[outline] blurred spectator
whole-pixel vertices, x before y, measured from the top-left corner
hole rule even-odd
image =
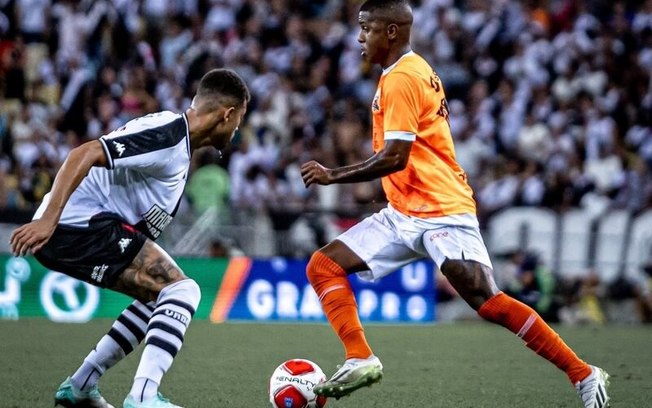
[[[139,117],[147,113],[151,113],[158,110],[158,101],[156,101],[147,88],[147,78],[144,66],[136,66],[126,71],[127,77],[125,87],[120,100],[122,116],[122,120],[126,122],[136,117]]]
[[[641,321],[645,323],[652,323],[652,253],[650,259],[643,267],[643,275],[641,284],[637,287],[637,295],[638,307]]]
[[[488,217],[498,211],[514,204],[516,200],[519,191],[520,183],[519,177],[521,162],[515,159],[506,159],[505,167],[495,167],[496,174],[492,178],[485,186],[481,188],[478,194],[479,206],[479,214],[483,217]]]
[[[317,245],[334,228],[346,228],[352,220],[384,199],[375,183],[305,190],[297,176],[299,163],[318,155],[335,163],[347,164],[370,155],[368,110],[380,72],[361,61],[358,41],[357,2],[346,0],[319,1],[289,0],[260,1],[236,0],[129,1],[125,0],[0,0],[0,121],[2,180],[5,185],[0,207],[36,205],[40,195],[32,188],[35,172],[44,185],[47,173],[54,173],[71,147],[116,129],[134,117],[161,109],[181,111],[188,107],[199,77],[210,68],[229,65],[247,79],[253,97],[240,132],[238,150],[224,152],[222,167],[229,169],[229,207],[234,210],[233,223],[250,221],[250,216],[288,211],[294,215],[276,226],[306,232]],[[412,46],[434,66],[448,89],[451,128],[456,141],[457,157],[475,189],[482,225],[496,212],[511,205],[538,205],[561,211],[583,205],[598,214],[612,207],[642,212],[652,205],[652,1],[480,1],[424,0],[413,2],[415,28]],[[187,197],[201,208],[215,200],[189,188]]]
[[[200,215],[209,208],[215,208],[220,219],[227,219],[229,211],[228,201],[229,195],[229,176],[226,170],[217,164],[219,157],[219,153],[207,148],[199,157],[197,167],[191,174],[186,190],[188,198],[194,209],[196,216]]]
[[[573,294],[571,300],[563,307],[559,310],[560,321],[569,324],[601,324],[605,323],[606,319],[600,300],[604,298],[606,294],[606,290],[598,275],[595,270],[590,270],[588,274],[583,278],[576,281],[576,289]]]
[[[515,272],[511,279],[505,283],[505,292],[536,310],[543,319],[549,322],[559,322],[558,314],[559,304],[555,297],[555,292],[556,280],[554,276],[543,264],[535,254],[525,253],[521,251],[516,251],[510,258],[510,262],[514,265]]]
[[[227,258],[240,256],[244,256],[244,254],[236,245],[234,241],[228,238],[222,237],[211,239],[209,251],[209,256],[213,258]]]

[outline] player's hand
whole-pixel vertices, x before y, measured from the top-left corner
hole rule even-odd
[[[38,219],[22,226],[13,231],[10,240],[10,245],[12,253],[17,256],[21,256],[25,255],[29,252],[33,253],[37,252],[40,248],[48,242],[57,225],[42,219]]]
[[[331,170],[323,166],[315,161],[311,161],[304,163],[301,167],[301,173],[305,186],[308,187],[313,184],[327,185],[332,183],[331,175]]]

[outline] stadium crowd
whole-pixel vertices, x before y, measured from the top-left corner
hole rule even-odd
[[[184,111],[201,75],[212,67],[225,66],[235,69],[249,83],[253,99],[233,149],[216,154],[206,151],[194,165],[186,194],[188,210],[198,216],[212,206],[236,222],[252,213],[268,213],[276,229],[286,230],[301,217],[316,235],[317,245],[329,241],[328,228],[342,228],[383,199],[379,181],[305,190],[299,171],[300,164],[314,157],[338,165],[357,162],[371,155],[369,106],[380,73],[362,62],[357,37],[357,2],[341,0],[138,0],[0,0],[0,96],[0,210],[32,210],[50,188],[54,175],[70,148],[114,130],[134,117],[159,110]],[[415,0],[413,48],[434,65],[447,90],[450,121],[458,158],[476,192],[481,223],[503,208],[516,205],[546,207],[559,211],[580,206],[599,214],[613,207],[638,213],[652,204],[652,1],[562,0]]]

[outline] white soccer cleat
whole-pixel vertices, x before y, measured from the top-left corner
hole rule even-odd
[[[373,355],[366,359],[359,359],[357,358],[347,359],[343,365],[339,367],[338,371],[328,380],[315,386],[313,390],[316,395],[321,395],[338,399],[343,396],[345,396],[360,388],[380,382],[383,376],[383,367],[381,361]]]
[[[609,402],[610,398],[607,394],[607,388],[609,385],[609,374],[601,368],[591,365],[592,373],[582,381],[575,384],[576,389],[586,408],[605,408],[610,406]]]

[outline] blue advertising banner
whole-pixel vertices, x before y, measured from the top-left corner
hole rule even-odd
[[[216,322],[228,320],[283,321],[325,321],[318,298],[307,280],[305,273],[306,261],[277,258],[269,260],[248,260],[243,258],[239,266],[227,270],[210,319]],[[350,278],[352,287],[356,294],[361,321],[400,323],[399,322],[419,323],[434,322],[435,315],[434,265],[430,262],[420,261],[411,264],[375,282],[364,281],[355,275]]]

